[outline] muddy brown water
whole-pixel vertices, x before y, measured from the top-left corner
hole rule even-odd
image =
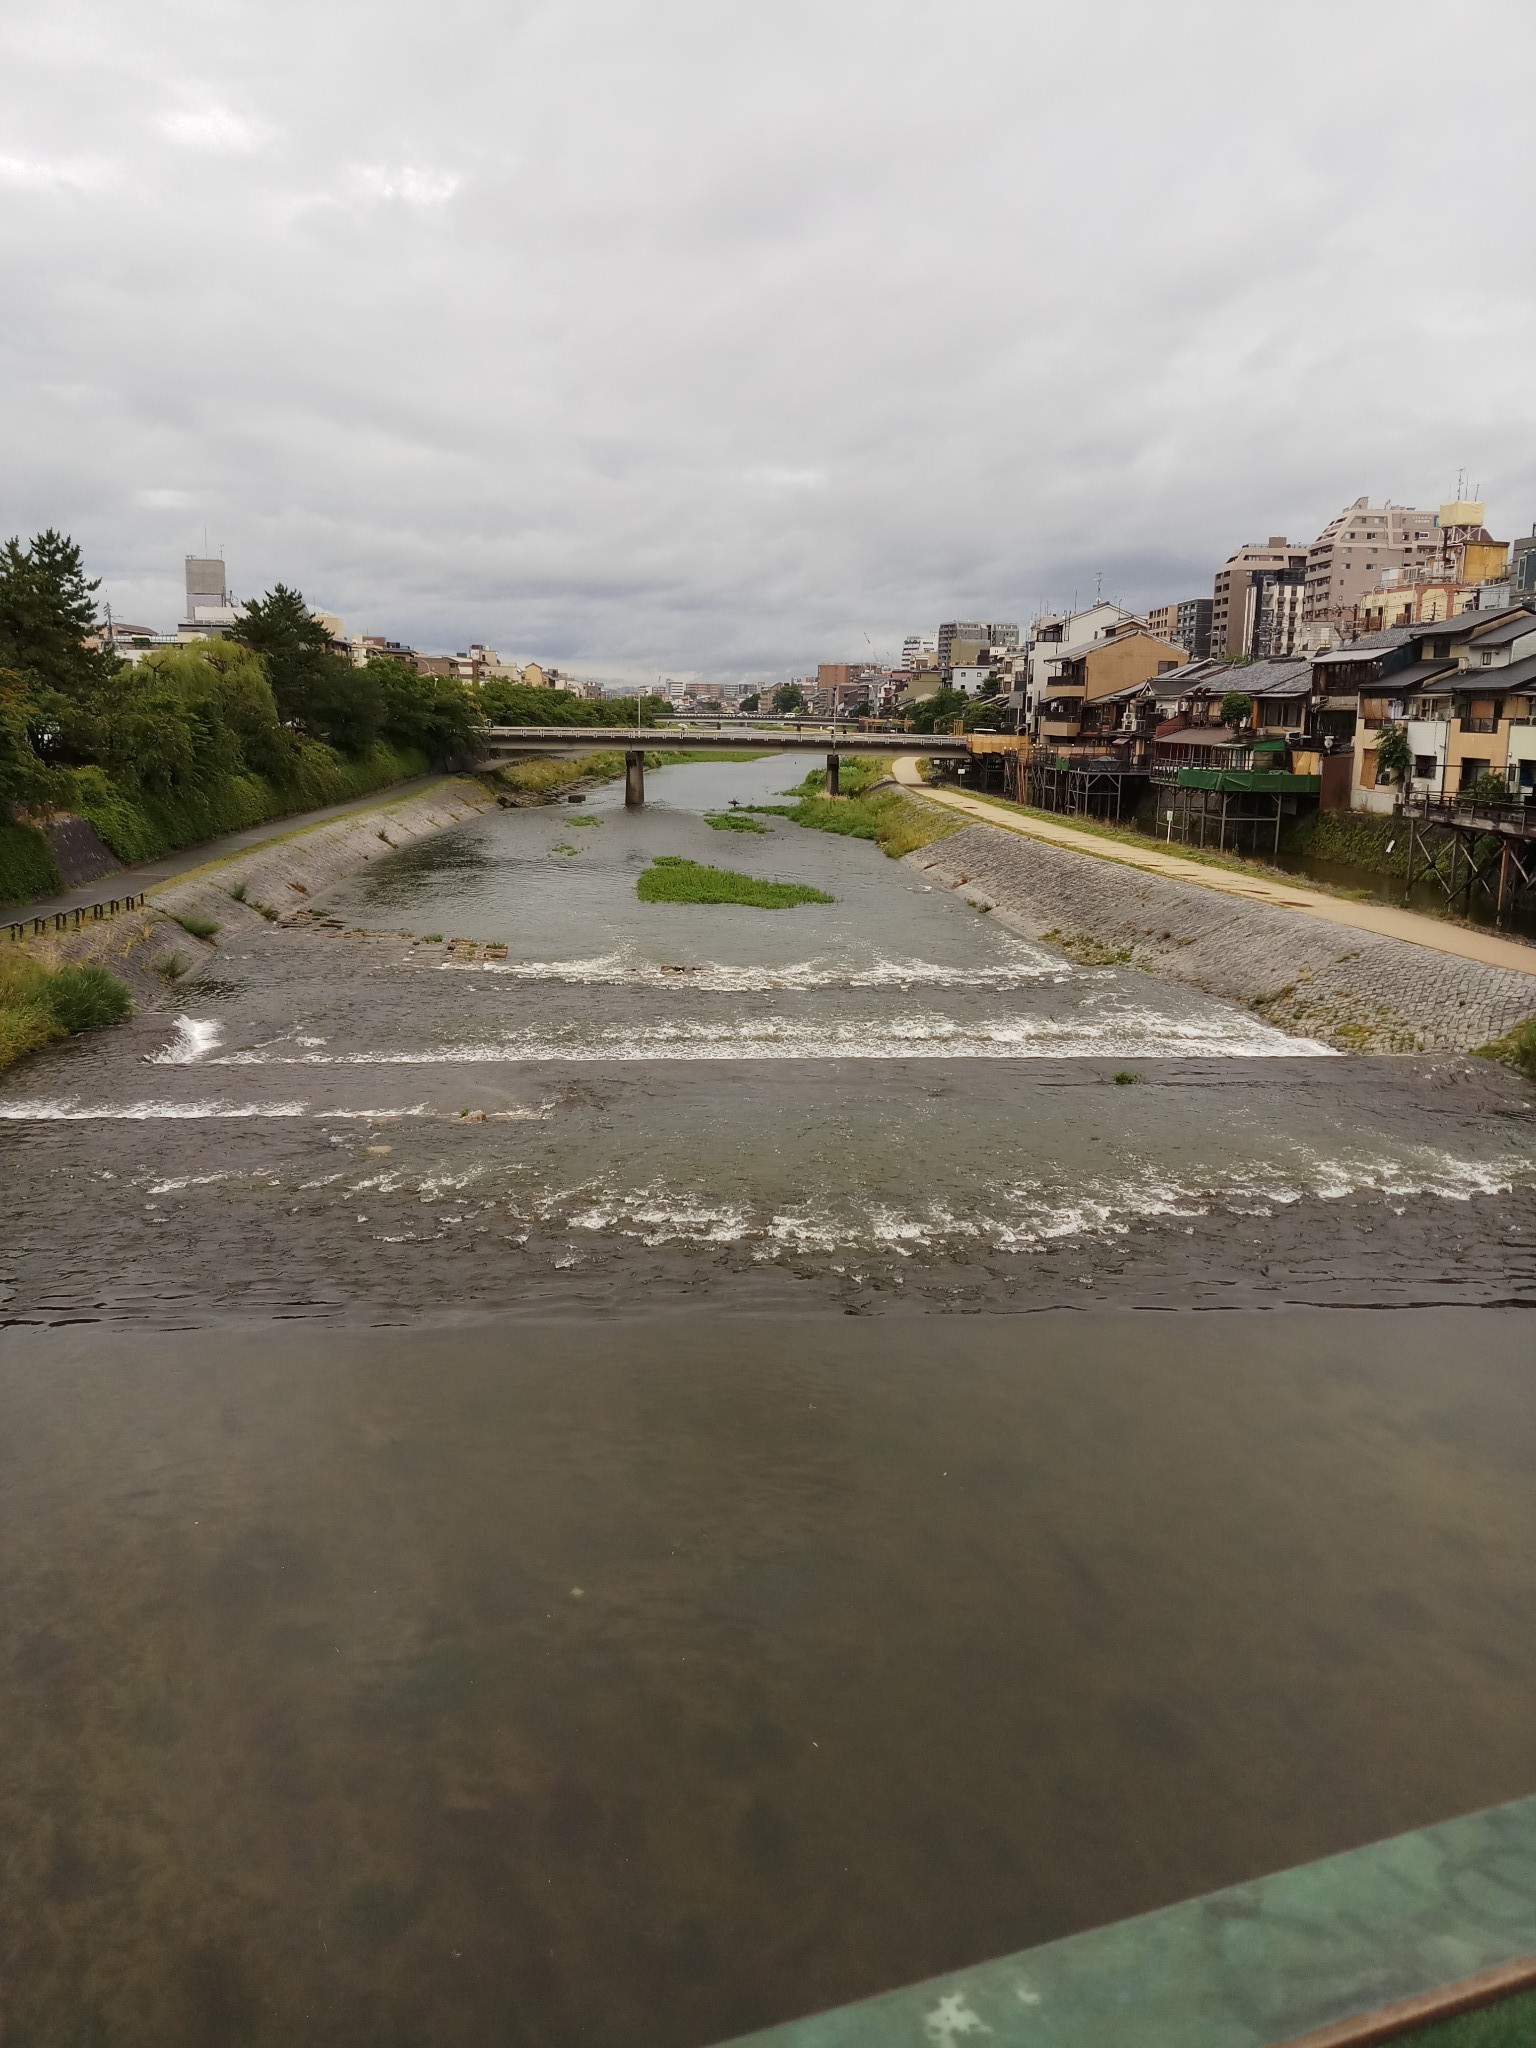
[[[317,907],[343,926],[235,937],[183,1008],[44,1055],[0,1086],[0,2018],[5,2042],[694,2044],[1528,1791],[1536,1781],[1535,1158],[1531,1092],[1481,1061],[1330,1059],[1226,1005],[1121,969],[1085,970],[1007,933],[869,847],[798,832],[712,833],[703,812],[789,780],[777,762],[664,771],[638,819],[603,792],[589,809],[498,814],[388,863]],[[659,850],[821,884],[837,902],[783,915],[634,903],[633,876]]]

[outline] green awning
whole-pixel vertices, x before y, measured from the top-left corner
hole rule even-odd
[[[1256,769],[1252,770],[1181,768],[1176,772],[1179,786],[1229,793],[1273,793],[1298,795],[1319,793],[1321,780],[1319,775],[1299,775],[1277,770]]]

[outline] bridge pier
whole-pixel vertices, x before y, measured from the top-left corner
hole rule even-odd
[[[642,808],[645,800],[644,777],[644,751],[629,750],[625,756],[625,808]]]
[[[840,769],[839,755],[835,751],[827,755],[825,792],[828,797],[837,798],[840,793],[839,773]]]

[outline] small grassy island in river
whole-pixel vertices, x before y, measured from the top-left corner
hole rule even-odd
[[[637,880],[637,894],[643,902],[730,904],[767,909],[780,909],[807,902],[830,904],[835,898],[808,885],[763,880],[735,871],[698,863],[679,856],[658,856]]]

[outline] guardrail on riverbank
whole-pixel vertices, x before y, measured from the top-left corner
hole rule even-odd
[[[5,937],[14,942],[24,938],[81,929],[84,924],[103,921],[120,914],[144,906],[147,896],[142,891],[64,910],[12,921],[4,927]]]

